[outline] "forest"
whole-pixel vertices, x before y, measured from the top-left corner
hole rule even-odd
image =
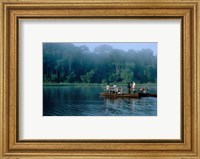
[[[134,81],[138,83],[157,83],[157,55],[158,54],[154,55],[152,50],[148,49],[134,50],[134,48],[126,51],[120,49],[116,49],[111,46],[103,44],[96,47],[92,52],[86,45],[78,46],[72,43],[43,43],[43,83],[59,83],[63,82],[70,83],[117,83],[126,84]]]

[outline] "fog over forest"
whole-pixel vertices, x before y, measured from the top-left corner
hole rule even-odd
[[[72,43],[43,43],[43,82],[46,83],[50,82],[53,83],[58,83],[62,82],[71,83],[120,83],[126,84],[134,81],[138,83],[157,83],[157,55],[158,54],[154,55],[152,50],[146,48],[139,50],[129,49],[131,50],[126,51],[119,49],[113,48],[112,46],[104,44],[96,47],[94,51],[90,51],[86,44],[81,45],[83,46],[77,46]]]

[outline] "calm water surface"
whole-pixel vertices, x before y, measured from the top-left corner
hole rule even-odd
[[[107,99],[103,97],[100,97],[99,92],[103,92],[104,88],[100,86],[82,86],[84,87],[78,86],[43,86],[43,115],[46,116],[157,116],[157,98],[149,97],[145,97],[138,99],[131,99],[127,98],[119,99],[121,98],[115,99]],[[150,92],[156,93],[156,87],[150,88]]]

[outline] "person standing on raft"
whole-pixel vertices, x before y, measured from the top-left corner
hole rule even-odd
[[[135,90],[136,84],[133,80],[132,87],[133,93],[135,93]]]
[[[128,87],[128,94],[132,93],[131,92],[131,86],[128,82],[127,89]]]

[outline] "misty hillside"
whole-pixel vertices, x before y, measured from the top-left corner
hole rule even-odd
[[[140,83],[148,83],[146,82],[156,83],[157,79],[157,56],[153,55],[153,51],[150,49],[143,49],[136,52],[133,47],[131,50],[125,51],[118,49],[113,48],[108,45],[102,45],[95,48],[92,53],[87,46],[76,46],[71,43],[43,43],[43,82],[53,82],[57,83],[61,82],[74,83],[128,83],[134,81]]]

